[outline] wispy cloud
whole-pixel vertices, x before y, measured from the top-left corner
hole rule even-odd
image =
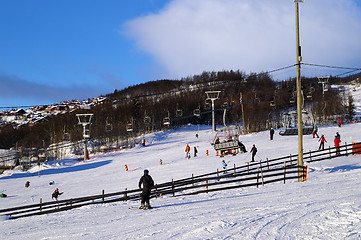
[[[152,56],[167,73],[169,77],[183,77],[193,74],[198,74],[204,71],[239,69],[249,72],[264,71],[293,64],[295,60],[295,10],[293,1],[275,0],[271,1],[267,0],[173,0],[160,12],[137,18],[126,23],[124,27],[128,35],[134,39],[136,47]],[[361,45],[358,41],[361,37],[361,7],[353,0],[316,0],[300,4],[300,25],[301,43],[304,62],[350,66],[360,65],[361,59]]]

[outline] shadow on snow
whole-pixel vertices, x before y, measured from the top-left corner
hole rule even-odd
[[[63,173],[75,172],[87,170],[96,168],[101,167],[108,164],[112,162],[111,160],[105,160],[107,161],[96,162],[67,167],[59,168],[54,168],[43,170],[40,171],[40,176],[56,174]],[[9,176],[7,176],[0,178],[1,180],[10,179],[22,178],[26,177],[37,176],[38,172],[31,173],[27,172],[23,172],[25,173],[15,173]]]

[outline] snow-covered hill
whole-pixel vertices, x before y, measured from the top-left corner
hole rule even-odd
[[[190,196],[175,197],[165,196],[150,200],[155,209],[147,211],[130,211],[129,206],[139,206],[139,202],[120,202],[88,206],[60,213],[10,220],[0,219],[1,239],[188,239],[361,239],[361,155],[351,155],[345,157],[308,164],[308,176],[306,182],[291,181],[284,184],[280,182],[266,185],[258,188],[254,187]],[[59,199],[72,198],[100,194],[103,189],[107,193],[136,188],[144,169],[148,169],[156,183],[160,183],[214,171],[222,168],[221,163],[222,158],[216,156],[210,144],[215,135],[210,126],[190,126],[179,129],[145,135],[147,146],[139,146],[116,153],[99,154],[86,161],[79,162],[71,159],[49,163],[39,169],[35,168],[27,172],[9,171],[0,176],[0,192],[7,194],[8,198],[0,198],[0,209],[36,203],[42,198],[43,202],[51,200],[51,194],[56,187],[65,193]],[[253,143],[258,147],[257,160],[279,157],[297,153],[297,136],[279,136],[277,130],[274,140],[269,140],[269,132],[260,132],[239,137],[249,151]],[[340,128],[336,126],[319,127],[319,134],[324,134],[328,142],[325,147],[333,146],[333,139],[336,132],[340,132],[342,144],[361,141],[361,123],[346,124]],[[251,160],[250,153],[224,157],[226,161],[239,166]],[[319,144],[318,139],[307,134],[304,138],[304,151],[316,150]],[[198,156],[186,159],[184,150],[187,143],[192,148],[198,145]],[[30,182],[30,188],[24,187],[26,181]],[[126,171],[124,165],[128,165],[129,171]],[[205,156],[208,149],[210,156]],[[48,184],[54,180],[53,186]],[[164,164],[159,164],[160,158]]]
[[[249,188],[192,196],[174,198],[167,196],[150,200],[155,209],[148,211],[130,211],[128,206],[138,206],[139,202],[123,202],[84,207],[66,212],[14,220],[4,220],[0,222],[1,235],[7,239],[139,239],[147,238],[154,239],[303,239],[320,238],[326,239],[359,238],[361,231],[361,166],[360,155],[310,164],[307,182],[276,183],[257,188]],[[208,126],[189,126],[178,130],[157,133],[146,136],[147,146],[124,150],[118,153],[99,155],[86,162],[78,162],[70,160],[55,163],[40,171],[40,178],[37,171],[23,173],[11,171],[2,175],[0,179],[0,190],[9,196],[0,200],[1,209],[25,204],[38,203],[41,197],[44,201],[51,201],[51,193],[56,187],[65,192],[60,198],[70,198],[98,194],[104,189],[107,193],[136,188],[145,167],[149,170],[156,183],[160,183],[189,176],[214,171],[221,168],[221,158],[216,156],[209,143],[213,138],[214,134]],[[261,132],[240,137],[248,149],[255,143],[259,150],[257,156],[262,159],[282,156],[297,152],[297,136],[286,137],[277,135],[274,140],[270,141],[268,132]],[[336,131],[340,133],[342,142],[361,141],[359,135],[361,123],[345,125],[340,128],[333,126],[319,128],[320,133],[325,135],[330,145]],[[225,156],[226,160],[239,166],[250,160],[250,154],[240,154],[236,156]],[[185,159],[184,149],[186,144],[199,147],[198,158]],[[310,136],[304,136],[305,150],[315,150],[318,146],[317,139]],[[30,181],[30,188],[24,188],[25,181]],[[125,171],[124,165],[128,165],[129,171]],[[161,158],[164,165],[158,165]],[[52,180],[55,184],[49,185]],[[196,133],[200,136],[197,140]],[[210,153],[207,157],[206,150]]]

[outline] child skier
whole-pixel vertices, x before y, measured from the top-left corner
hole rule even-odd
[[[321,150],[321,147],[323,151],[324,149],[324,143],[326,142],[327,143],[326,139],[325,139],[324,135],[321,135],[321,138],[317,141],[320,141],[319,150]]]
[[[227,170],[227,164],[224,159],[223,161],[222,159],[222,165],[224,170]],[[226,171],[223,173],[228,173]]]

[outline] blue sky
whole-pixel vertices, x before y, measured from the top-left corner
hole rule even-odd
[[[167,78],[178,79],[206,71],[239,70],[250,72],[266,71],[295,64],[294,4],[292,0],[257,0],[134,0],[130,1],[110,0],[103,1],[87,0],[72,1],[68,0],[3,0],[0,9],[0,107],[9,106],[22,106],[57,103],[65,100],[90,98],[120,90],[131,85]],[[361,9],[359,0],[308,0],[300,5],[300,29],[303,61],[309,63],[354,67],[361,67]],[[320,69],[305,68],[303,73],[316,74],[330,74]],[[274,78],[294,75],[292,69]]]

